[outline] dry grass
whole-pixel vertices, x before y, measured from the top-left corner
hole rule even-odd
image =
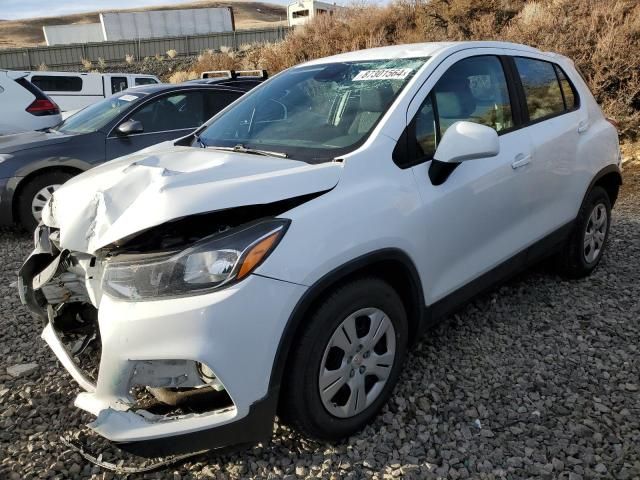
[[[640,142],[626,142],[621,147],[623,161],[623,170],[630,167],[639,168],[640,166]]]

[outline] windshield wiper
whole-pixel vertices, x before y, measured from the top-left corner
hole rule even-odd
[[[210,146],[207,148],[212,148],[218,150],[260,155],[271,156],[281,158],[288,158],[287,154],[282,152],[278,152],[258,149],[248,148],[241,144],[239,144],[233,147],[214,146]]]

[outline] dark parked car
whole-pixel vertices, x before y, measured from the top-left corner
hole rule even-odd
[[[32,231],[40,220],[41,210],[55,189],[72,177],[100,163],[129,154],[155,144],[187,135],[254,86],[227,86],[203,84],[182,84],[178,85],[160,84],[129,89],[90,106],[63,121],[59,126],[50,129],[0,137],[0,225],[17,223]]]

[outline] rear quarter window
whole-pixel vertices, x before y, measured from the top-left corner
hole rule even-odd
[[[83,81],[81,77],[77,76],[62,76],[40,75],[35,75],[31,78],[31,82],[39,88],[44,91],[71,92],[78,92],[82,91]]]
[[[559,66],[555,65],[556,72],[560,83],[562,92],[565,102],[565,106],[567,110],[571,110],[579,106],[578,96],[575,88],[564,72]]]

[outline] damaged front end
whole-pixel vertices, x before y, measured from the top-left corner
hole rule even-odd
[[[275,395],[254,383],[254,393],[249,393],[236,374],[253,369],[250,365],[234,367],[230,360],[242,363],[249,352],[259,348],[244,345],[233,355],[228,353],[229,347],[238,342],[234,335],[220,336],[246,313],[255,317],[262,307],[246,307],[247,301],[260,298],[258,292],[271,296],[284,283],[260,277],[248,278],[240,288],[233,286],[247,277],[277,243],[286,230],[289,221],[263,216],[285,210],[305,201],[306,197],[253,208],[187,217],[138,234],[91,254],[70,251],[61,247],[58,229],[40,225],[34,234],[36,248],[19,271],[19,288],[21,300],[45,325],[42,336],[66,369],[85,391],[77,396],[74,405],[97,416],[89,427],[126,450],[149,457],[196,451],[236,444],[254,443],[270,438],[275,410]],[[218,374],[218,366],[226,377],[225,381]],[[226,378],[233,388],[227,390]],[[272,318],[281,318],[279,311]]]
[[[106,163],[72,179],[56,191],[42,212],[43,223],[35,232],[35,249],[19,272],[20,299],[44,322],[43,338],[85,392],[78,395],[74,404],[97,417],[90,428],[133,453],[154,456],[198,451],[225,446],[259,442],[271,437],[278,385],[271,385],[272,370],[287,320],[307,287],[254,273],[280,241],[290,225],[281,215],[335,188],[341,175],[342,163],[311,165],[292,160],[180,147],[161,148]]]

